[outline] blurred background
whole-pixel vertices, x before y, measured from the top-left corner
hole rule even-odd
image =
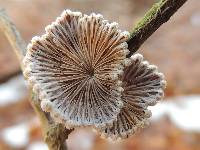
[[[164,73],[168,84],[165,93],[165,99],[156,106],[151,108],[153,115],[150,121],[150,126],[140,131],[129,139],[120,141],[114,143],[108,140],[101,139],[98,134],[87,128],[79,129],[71,133],[68,140],[68,144],[69,150],[165,150],[200,150],[200,60],[200,0],[189,0],[174,16],[146,41],[144,45],[140,48],[139,53],[142,53],[149,62],[158,66],[160,71]],[[21,73],[17,59],[4,35],[0,32],[0,150],[47,150],[47,146],[42,142],[40,124],[35,114],[28,101],[30,96],[29,91]],[[33,36],[43,34],[45,26],[51,23],[65,9],[70,9],[87,13],[95,12],[103,14],[106,19],[118,22],[121,29],[130,31],[134,25],[144,14],[156,0],[0,0],[0,7],[5,8],[12,21],[15,23],[18,29],[28,44]]]

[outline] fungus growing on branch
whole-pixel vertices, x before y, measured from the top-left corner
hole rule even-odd
[[[117,23],[110,23],[98,14],[84,15],[79,12],[71,12],[70,10],[66,10],[52,24],[46,27],[46,33],[40,37],[34,37],[28,47],[27,53],[24,59],[24,75],[32,86],[34,91],[38,94],[41,101],[41,106],[44,111],[49,112],[56,121],[60,123],[64,123],[67,128],[72,128],[78,126],[85,126],[92,125],[97,127],[101,127],[107,125],[111,125],[118,115],[123,104],[121,97],[123,89],[119,83],[119,77],[123,72],[123,67],[121,67],[126,61],[126,56],[129,52],[128,47],[126,42],[129,36],[128,32],[123,32],[118,29]]]
[[[104,129],[102,128],[98,129],[102,134],[102,136],[108,137],[114,140],[121,138],[127,138],[137,130],[137,128],[142,128],[148,123],[147,120],[151,116],[151,112],[146,108],[149,106],[153,106],[163,97],[164,93],[164,89],[166,85],[166,81],[164,79],[164,75],[161,73],[159,73],[157,67],[153,65],[150,65],[147,61],[143,61],[143,56],[139,54],[131,55],[130,61],[131,59],[131,64],[125,67],[124,72],[122,76],[122,87],[124,90],[122,94],[122,98],[124,105],[117,117],[117,120],[114,122],[112,127],[107,127]]]
[[[93,126],[105,136],[114,139],[125,138],[134,133],[136,129],[144,126],[151,114],[147,107],[155,105],[163,96],[165,84],[164,75],[158,72],[157,67],[153,65],[149,65],[148,61],[143,61],[143,56],[139,54],[135,54],[129,58],[125,58],[129,53],[128,47],[126,42],[129,37],[129,33],[118,29],[117,23],[110,23],[98,14],[84,15],[78,12],[73,12],[66,10],[52,24],[46,27],[46,33],[40,37],[34,37],[28,46],[28,50],[24,60],[24,75],[32,86],[34,91],[38,94],[41,101],[41,108],[45,111],[50,113],[52,117],[56,122],[64,124],[67,128],[71,128],[83,126]]]

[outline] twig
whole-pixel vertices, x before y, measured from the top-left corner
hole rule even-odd
[[[23,58],[26,53],[26,45],[24,41],[21,37],[18,31],[15,26],[10,20],[8,16],[6,15],[5,10],[0,8],[0,28],[1,30],[5,35],[9,41],[12,47],[20,61],[21,64]]]
[[[64,127],[63,125],[55,123],[47,113],[43,112],[40,106],[40,102],[36,94],[33,94],[33,97],[30,102],[31,102],[32,106],[33,107],[41,122],[41,126],[44,138],[44,141],[47,143],[49,150],[67,150],[66,143],[67,142],[65,142],[68,137],[68,135],[74,130],[69,130]],[[15,26],[8,17],[3,9],[0,9],[0,28],[1,30],[6,36],[12,46],[13,49],[18,57],[21,64],[21,68],[23,71],[22,60],[26,53],[26,46],[25,42],[21,37],[18,31]]]
[[[188,0],[160,0],[159,2],[153,5],[153,6],[145,15],[136,25],[133,30],[131,34],[131,38],[128,41],[128,47],[130,51],[130,54],[126,57],[130,57],[133,53],[137,51],[142,44],[156,31],[163,23],[167,22],[174,13]]]
[[[0,79],[0,84],[7,82],[7,81],[13,77],[14,77],[22,73],[20,68],[4,76],[1,76]]]
[[[68,137],[68,135],[74,130],[72,129],[70,130],[65,128],[63,125],[55,123],[52,119],[48,113],[43,112],[40,106],[40,102],[36,94],[33,94],[31,101],[30,101],[35,111],[39,117],[41,124],[44,140],[47,143],[49,150],[67,150],[66,142],[65,142]]]

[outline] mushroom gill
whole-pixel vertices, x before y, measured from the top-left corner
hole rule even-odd
[[[38,94],[41,101],[41,106],[44,111],[49,112],[54,119],[61,123],[63,123],[69,128],[80,126],[93,125],[97,127],[104,126],[108,124],[112,124],[117,117],[123,104],[121,97],[123,90],[120,84],[119,77],[123,72],[122,64],[126,64],[127,62],[126,56],[129,52],[128,47],[126,42],[129,36],[128,32],[123,32],[118,29],[117,23],[110,23],[98,14],[84,15],[79,12],[73,12],[69,10],[66,10],[52,24],[46,27],[46,33],[40,37],[33,38],[31,44],[28,45],[28,50],[24,60],[24,75],[32,86],[34,91]]]
[[[143,56],[139,54],[131,55],[131,65],[125,67],[123,76],[121,77],[123,82],[122,87],[124,88],[124,92],[122,94],[122,98],[124,105],[117,117],[117,121],[114,121],[113,126],[104,128],[98,129],[102,134],[102,136],[110,138],[114,140],[122,138],[128,138],[132,134],[139,128],[144,127],[148,123],[147,120],[151,115],[151,111],[146,108],[149,106],[153,106],[163,97],[164,93],[164,89],[166,85],[166,81],[164,79],[164,75],[158,72],[157,67],[153,65],[149,65],[148,61],[143,61]]]

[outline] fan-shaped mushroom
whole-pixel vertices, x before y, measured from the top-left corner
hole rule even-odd
[[[122,98],[124,105],[117,117],[117,121],[114,121],[113,126],[104,128],[106,129],[101,128],[97,129],[101,132],[103,136],[112,138],[110,139],[126,138],[135,132],[137,128],[143,127],[147,123],[147,119],[151,116],[151,112],[146,108],[149,106],[153,106],[163,97],[164,93],[164,89],[166,85],[166,81],[164,79],[164,75],[158,72],[157,67],[153,65],[149,65],[148,61],[143,61],[143,56],[139,54],[134,54],[136,55],[131,56],[131,64],[125,67],[124,72],[122,76],[122,86],[124,90],[122,94]]]
[[[117,117],[123,104],[121,97],[123,89],[119,83],[119,75],[123,73],[123,69],[122,64],[126,63],[125,57],[129,52],[128,47],[126,42],[129,36],[129,32],[123,32],[119,30],[116,23],[110,23],[104,19],[100,14],[83,15],[78,12],[72,12],[66,9],[58,19],[50,25],[46,27],[46,32],[43,36],[33,38],[31,44],[28,45],[28,50],[24,60],[24,65],[25,69],[24,74],[32,86],[34,91],[39,94],[42,109],[50,113],[53,118],[59,122],[63,123],[68,127],[92,125],[97,127],[112,123]]]

